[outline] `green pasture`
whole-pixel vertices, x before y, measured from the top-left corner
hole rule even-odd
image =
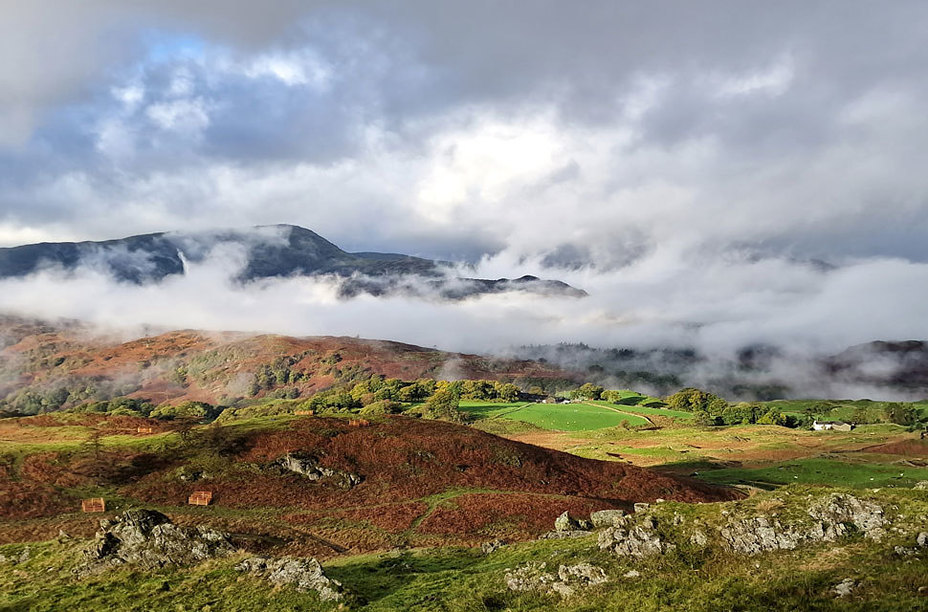
[[[777,487],[794,483],[850,487],[855,488],[910,487],[920,481],[928,480],[928,468],[911,466],[897,463],[882,463],[871,457],[856,456],[851,458],[814,457],[775,463],[763,467],[710,469],[698,472],[698,478],[716,484],[748,484],[764,488]]]
[[[647,419],[632,414],[623,407],[621,412],[602,406],[587,403],[555,404],[522,403],[512,404],[496,404],[485,402],[461,402],[459,409],[486,419],[505,419],[524,422],[544,429],[563,431],[588,431],[618,426],[624,422],[631,426],[648,425]]]
[[[694,417],[693,413],[665,408],[658,408],[637,404],[614,404],[603,401],[592,401],[588,403],[602,406],[615,408],[630,413],[648,417],[655,416],[669,417],[684,420],[692,420]]]

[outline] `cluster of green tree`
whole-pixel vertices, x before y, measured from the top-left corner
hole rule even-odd
[[[425,402],[434,396],[440,389],[449,388],[457,399],[509,402],[517,401],[521,394],[519,388],[512,384],[486,380],[438,381],[431,379],[420,379],[413,381],[407,381],[375,375],[363,381],[350,386],[337,387],[318,393],[300,405],[300,409],[350,411],[363,408],[379,402],[388,402],[380,405],[381,408],[395,404],[405,404]]]
[[[167,420],[179,420],[209,422],[213,421],[227,408],[224,406],[215,406],[206,402],[188,401],[177,405],[162,404],[153,409],[149,415],[152,418]]]
[[[176,405],[163,404],[156,406],[146,399],[140,399],[125,397],[119,397],[112,400],[88,402],[71,409],[72,412],[91,413],[100,413],[113,415],[136,416],[166,420],[182,420],[196,422],[211,422],[215,420],[226,410],[226,406],[217,406],[205,402],[189,401]]]
[[[257,395],[263,390],[271,390],[281,386],[296,384],[312,375],[302,370],[294,369],[293,366],[300,362],[305,354],[280,356],[271,363],[260,366],[255,373],[248,393],[253,397]]]
[[[439,381],[433,394],[421,405],[407,411],[407,414],[421,416],[422,418],[447,420],[455,422],[464,422],[464,415],[458,410],[463,385],[461,381]]]
[[[91,400],[123,395],[131,391],[113,383],[97,381],[91,378],[75,377],[63,380],[53,386],[43,389],[29,388],[0,401],[0,409],[12,414],[31,415],[60,410]]]
[[[574,380],[565,378],[547,378],[524,376],[514,380],[514,385],[521,389],[526,389],[529,395],[538,396],[556,395],[563,392],[567,392],[576,387],[576,383]]]
[[[607,392],[604,387],[590,383],[585,383],[578,388],[573,390],[569,394],[569,399],[598,400],[604,399],[603,395]]]
[[[822,400],[804,406],[802,411],[808,421],[815,419],[830,418],[835,412],[840,411],[849,403],[855,407],[849,419],[854,424],[891,423],[912,428],[923,428],[928,421],[928,416],[923,416],[916,404],[905,402],[882,402],[866,400],[859,400],[851,402],[843,402]]]
[[[893,403],[887,404],[884,408],[884,415],[887,420],[895,424],[911,427],[917,426],[925,422],[920,413],[913,404],[907,403]]]
[[[102,413],[116,415],[149,417],[156,407],[148,400],[123,397],[110,400],[90,402],[78,406],[72,409],[73,412],[79,412]]]
[[[669,408],[694,413],[696,424],[705,425],[726,425],[747,424],[778,425],[788,427],[796,427],[803,424],[803,420],[783,413],[774,408],[766,408],[760,405],[745,402],[730,404],[722,398],[709,392],[695,388],[685,388],[663,399]]]

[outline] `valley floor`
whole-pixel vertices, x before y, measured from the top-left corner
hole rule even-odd
[[[633,406],[605,407],[593,404],[554,417],[585,427],[559,431],[505,416],[524,410],[543,426],[555,408],[517,404],[467,407],[485,416],[471,427],[396,418],[352,428],[346,420],[278,416],[195,428],[193,435],[167,427],[141,434],[132,418],[62,415],[0,420],[0,510],[0,610],[328,610],[338,607],[366,610],[928,610],[928,549],[916,544],[916,534],[928,530],[928,491],[915,485],[928,479],[928,443],[895,425],[864,425],[850,432],[816,432],[773,426],[696,427],[685,415]],[[137,506],[161,510],[180,526],[205,525],[231,533],[240,552],[191,566],[143,570],[127,566],[84,576],[85,550],[100,517],[79,512],[80,498],[105,496],[108,518]],[[808,504],[837,493],[880,506],[888,520],[885,537],[873,539],[852,527],[839,538],[745,556],[732,551],[720,536],[735,517],[808,521]],[[537,540],[563,511],[578,519],[604,507],[631,510],[631,501],[648,501],[661,538],[676,544],[648,558],[626,558],[599,547],[602,531],[567,539]],[[345,599],[338,604],[324,602],[314,593],[273,585],[235,569],[243,558],[256,554],[319,558],[328,577],[343,584]],[[352,467],[369,478],[354,489],[303,484],[296,477],[273,471],[270,459],[302,447],[320,448],[343,473]],[[543,588],[523,591],[509,589],[515,571],[556,572],[587,563],[604,571],[605,583],[584,585],[567,598]],[[693,504],[700,488],[682,494],[681,501],[654,502],[679,475],[696,486],[725,485],[742,489],[708,504]],[[184,503],[188,492],[203,488],[217,492],[215,505],[195,508]],[[696,547],[686,535],[696,526],[713,537]],[[509,543],[487,554],[478,545],[496,537]],[[603,426],[603,410],[620,417],[619,425]],[[623,493],[609,483],[638,483]],[[513,441],[487,436],[477,428]],[[627,497],[635,489],[643,499]]]

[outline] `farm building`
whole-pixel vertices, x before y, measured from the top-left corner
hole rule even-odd
[[[832,430],[837,431],[851,431],[855,426],[850,423],[846,423],[842,421],[821,421],[815,420],[811,428],[816,431]]]

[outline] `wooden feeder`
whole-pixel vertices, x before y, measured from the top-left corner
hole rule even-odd
[[[101,513],[106,511],[104,498],[90,498],[81,500],[81,508],[83,513]]]
[[[137,433],[142,434],[150,434],[154,431],[152,427],[137,427]]]
[[[209,491],[195,491],[188,497],[188,505],[209,506],[212,500],[213,493]]]

